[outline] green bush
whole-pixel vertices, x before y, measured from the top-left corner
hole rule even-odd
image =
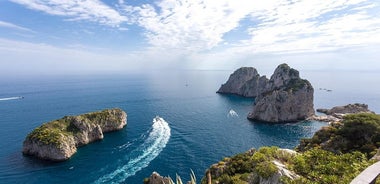
[[[317,147],[337,153],[349,153],[355,151],[359,151],[367,155],[368,159],[376,153],[377,149],[380,145],[380,115],[373,114],[367,113],[360,113],[358,114],[346,115],[341,123],[336,123],[328,127],[324,127],[320,130],[316,132],[314,136],[310,139],[305,139],[301,140],[300,145],[296,149],[299,151],[306,151]]]
[[[278,170],[275,164],[270,161],[263,161],[265,162],[260,162],[256,164],[255,169],[258,175],[266,179],[268,178],[277,172]]]
[[[333,184],[348,183],[367,167],[371,165],[375,161],[369,161],[363,153],[357,152],[342,154],[335,154],[331,152],[317,148],[314,148],[296,156],[294,158],[289,166],[293,170],[302,177],[295,181],[285,180],[285,183],[298,183]]]

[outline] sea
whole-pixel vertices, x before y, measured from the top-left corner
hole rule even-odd
[[[298,144],[300,139],[310,137],[326,123],[314,121],[280,124],[271,124],[249,121],[246,117],[251,110],[254,99],[215,93],[221,84],[225,82],[232,71],[180,70],[182,71],[151,71],[147,73],[131,73],[78,75],[17,76],[0,78],[0,183],[53,183],[57,184],[78,183],[117,183],[140,184],[155,171],[164,176],[175,178],[177,173],[183,180],[187,181],[192,170],[195,174],[199,183],[207,168],[225,157],[263,146],[275,146],[292,149]],[[22,144],[28,133],[43,123],[70,115],[74,115],[116,107],[120,108],[127,112],[127,126],[119,131],[105,134],[104,139],[79,148],[77,153],[70,159],[64,162],[54,163],[22,155]],[[380,112],[380,88],[377,81],[380,77],[380,73],[376,72],[343,71],[339,72],[317,71],[300,71],[302,77],[308,79],[314,87],[314,108],[325,108],[352,103],[367,103],[370,109],[378,113]]]

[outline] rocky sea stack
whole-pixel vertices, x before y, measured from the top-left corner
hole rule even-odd
[[[298,71],[290,67],[286,64],[281,64],[276,69],[263,92],[258,95],[255,100],[255,105],[252,112],[247,116],[250,119],[268,122],[291,122],[304,120],[313,115],[314,115],[313,100],[314,89],[313,88],[309,81],[300,78]]]
[[[260,77],[260,76],[255,68],[251,67],[242,67],[237,70],[231,74],[227,82],[221,86],[217,93],[234,94],[246,97],[255,97],[257,96],[264,91],[268,80],[265,76]]]
[[[127,114],[120,109],[108,109],[101,111],[88,113],[76,116],[66,116],[60,119],[45,123],[31,132],[26,138],[23,144],[23,154],[27,155],[31,155],[41,159],[55,161],[63,161],[69,159],[77,151],[77,147],[84,145],[97,140],[103,139],[103,133],[122,129],[127,123]]]
[[[237,70],[231,75],[226,83],[221,86],[221,88],[216,92],[221,93],[227,93],[239,95],[246,97],[255,97],[255,104],[252,112],[248,114],[248,119],[275,123],[280,122],[292,122],[304,120],[313,115],[314,115],[313,100],[314,89],[309,81],[300,78],[298,71],[290,67],[286,64],[281,64],[276,69],[270,79],[268,79],[264,76],[260,76],[257,72],[255,68],[249,67],[244,67]]]

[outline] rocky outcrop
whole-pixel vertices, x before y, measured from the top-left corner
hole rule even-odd
[[[35,129],[27,136],[23,144],[23,154],[27,155],[31,155],[41,159],[56,161],[61,161],[69,159],[77,151],[77,147],[84,145],[97,140],[103,139],[103,133],[122,129],[127,123],[127,114],[120,109],[108,109],[102,111],[89,113],[76,116],[66,116],[61,119],[56,120],[46,123]]]
[[[292,122],[306,119],[314,114],[313,101],[313,96],[314,90],[309,81],[300,78],[298,71],[290,67],[286,64],[281,64],[276,69],[270,79],[268,79],[264,76],[260,76],[255,68],[251,67],[243,67],[237,70],[232,74],[230,76],[227,82],[221,86],[217,93],[226,93],[240,95],[246,97],[255,97],[255,105],[253,111],[248,114],[248,119],[269,122]]]
[[[153,172],[149,178],[145,178],[143,183],[146,184],[175,184],[175,182],[169,177],[164,177],[160,176],[160,174],[156,172]],[[196,181],[194,173],[192,172],[190,176],[191,177],[191,181],[189,181],[185,184],[196,184]],[[181,178],[177,175],[176,178],[176,183],[178,184],[183,183]]]
[[[309,81],[300,78],[298,71],[290,67],[286,64],[281,64],[276,69],[267,84],[264,91],[255,99],[255,105],[252,112],[248,114],[248,119],[275,123],[280,122],[291,122],[304,120],[313,115],[314,115],[313,100],[313,96],[314,90]]]
[[[207,171],[200,184],[223,183],[247,183],[270,184],[279,184],[284,183],[280,180],[285,177],[290,180],[294,180],[300,177],[288,167],[287,161],[299,154],[293,150],[264,147],[256,151],[255,149],[251,149],[246,152],[231,157],[227,157],[217,163],[212,165]]]
[[[263,91],[266,86],[268,79],[264,76],[260,77],[260,76],[255,68],[251,67],[242,67],[232,73],[229,78],[227,82],[221,86],[217,93],[235,94],[238,95],[246,97],[255,97]]]
[[[317,112],[319,112],[336,117],[341,118],[343,114],[344,115],[347,114],[366,113],[370,113],[374,114],[374,112],[369,110],[368,105],[366,104],[362,104],[357,103],[353,104],[349,104],[344,106],[338,106],[334,107],[331,109],[317,109]]]
[[[342,121],[344,116],[349,114],[368,113],[375,114],[374,112],[368,109],[368,105],[366,104],[362,104],[356,103],[354,104],[350,104],[343,106],[338,106],[334,107],[331,109],[318,109],[315,111],[326,114],[327,115],[314,115],[308,118],[308,120],[322,121],[331,123],[335,122]]]
[[[153,172],[150,177],[145,179],[144,182],[144,184],[170,184],[170,178],[166,177],[164,177],[160,176],[160,174],[156,172]]]
[[[310,120],[319,121],[331,123],[339,121],[343,120],[342,119],[329,115],[314,115],[312,116],[307,118],[307,120]]]

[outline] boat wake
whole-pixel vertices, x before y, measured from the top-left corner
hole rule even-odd
[[[25,97],[19,96],[15,97],[11,97],[5,98],[0,98],[0,101],[4,101],[11,100],[23,99]]]
[[[171,135],[171,130],[168,123],[162,118],[157,116],[157,117],[153,119],[152,129],[148,137],[141,146],[138,147],[124,158],[130,160],[124,165],[120,166],[113,172],[103,176],[94,183],[120,183],[124,181],[129,177],[135,175],[135,173],[148,166],[150,162],[156,158],[165,147],[169,140]]]

